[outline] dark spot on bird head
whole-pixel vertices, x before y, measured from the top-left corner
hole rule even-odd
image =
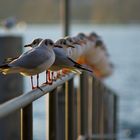
[[[102,46],[103,44],[102,40],[96,40],[96,44],[94,45],[98,46]]]
[[[32,43],[33,45],[37,45],[43,40],[41,38],[39,38],[35,39]]]
[[[45,45],[52,45],[50,46],[54,45],[54,43],[51,39],[45,39]]]
[[[89,36],[93,37],[97,37],[95,38],[99,37],[95,32],[91,32],[89,35]]]
[[[83,33],[79,33],[77,36],[81,39],[84,39],[88,37]]]

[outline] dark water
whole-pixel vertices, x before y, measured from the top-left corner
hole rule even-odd
[[[140,25],[114,25],[116,26],[108,25],[107,26],[103,25],[98,26],[96,25],[74,25],[71,29],[71,35],[74,35],[79,32],[83,32],[88,33],[94,31],[101,35],[107,46],[108,50],[110,54],[110,58],[115,65],[115,70],[113,75],[109,78],[104,81],[106,84],[116,91],[120,99],[119,104],[119,116],[118,114],[119,122],[119,128],[121,137],[125,137],[127,135],[134,139],[140,139],[140,71],[139,73],[140,65]],[[21,34],[24,36],[24,42],[27,43],[33,39],[37,37],[47,38],[51,38],[55,40],[62,36],[62,26],[58,25],[48,25],[40,26],[28,26],[24,31],[18,30],[13,30],[12,33]],[[48,97],[40,99],[34,103],[34,117],[35,115],[34,124],[34,136],[36,140],[43,140],[48,134],[46,128],[48,122],[44,120],[47,119],[45,113],[47,113],[47,109],[48,105],[45,101]],[[25,92],[29,91],[31,88],[29,84],[29,78],[25,78]],[[44,79],[42,74],[42,83]],[[123,140],[126,138],[121,138]],[[127,140],[129,139],[126,137]]]

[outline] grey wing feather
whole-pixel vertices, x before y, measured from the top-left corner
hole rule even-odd
[[[62,49],[60,48],[56,48],[52,49],[54,50],[56,58],[55,59],[54,65],[59,65],[63,66],[72,67],[74,66],[74,63],[68,59],[64,51],[63,52],[63,47]]]
[[[37,50],[38,49],[31,51],[25,55],[20,56],[19,58],[9,64],[12,66],[19,67],[30,69],[33,69],[37,67],[45,62],[45,60],[48,60],[50,58],[48,54],[47,56],[46,53],[43,49]]]
[[[60,51],[60,48],[55,48],[54,50],[56,58],[54,64],[60,66],[60,65],[65,67],[68,68],[75,68],[83,70],[90,72],[91,72],[93,71],[79,64],[73,60],[71,58],[67,57],[65,53],[62,52],[64,51]]]

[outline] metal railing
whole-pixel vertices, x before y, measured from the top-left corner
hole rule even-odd
[[[116,138],[116,104],[117,98],[115,94],[104,85],[101,81],[90,75],[86,73],[82,73],[81,75],[77,76],[71,73],[54,82],[53,85],[41,86],[43,92],[39,89],[34,90],[22,95],[15,98],[0,105],[0,118],[2,118],[17,110],[21,110],[21,118],[22,122],[21,129],[21,140],[33,140],[33,117],[32,102],[49,92],[49,134],[49,140],[74,140],[78,139],[80,140],[95,139],[93,140],[99,139],[104,140],[108,139],[115,140]],[[77,78],[76,85],[74,83],[74,78]]]
[[[4,103],[0,105],[0,119],[12,115],[10,114],[20,109],[21,125],[21,140],[33,140],[33,107],[32,102],[43,96],[49,92],[49,115],[49,130],[49,134],[48,139],[51,140],[93,140],[91,139],[98,140],[96,139],[105,140],[115,140],[116,138],[117,119],[116,115],[117,111],[117,97],[112,90],[108,89],[101,81],[94,77],[85,73],[83,73],[79,76],[71,73],[54,82],[53,85],[41,86],[43,93],[40,89],[33,90],[25,94],[23,94]],[[64,0],[64,10],[65,8],[64,17],[64,35],[68,35],[69,33],[70,11],[70,7],[69,0]],[[78,83],[74,84],[76,78]]]

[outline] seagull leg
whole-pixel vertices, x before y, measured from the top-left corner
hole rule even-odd
[[[49,84],[51,80],[51,71],[48,71],[47,74],[47,83]]]
[[[53,80],[56,81],[57,79],[57,72],[54,72]]]
[[[37,87],[35,88],[38,88],[40,90],[44,93],[45,93],[41,87],[40,89],[39,82],[39,74],[37,74]]]
[[[35,88],[33,84],[33,76],[31,76],[31,81],[32,89],[36,89]]]
[[[48,76],[49,84],[51,80],[51,71],[49,71]]]
[[[48,84],[48,70],[46,70],[46,80],[45,84]]]
[[[51,72],[51,82],[53,80],[54,76],[54,72],[52,70]]]
[[[52,85],[53,81],[52,83],[53,77],[53,72],[51,71],[49,71],[48,76],[49,81],[48,82],[49,85]]]
[[[46,73],[46,82],[44,83],[45,85],[48,84],[52,84],[52,80],[51,77],[52,79],[51,75],[51,71],[47,70]]]
[[[49,84],[50,80],[50,71],[48,70],[46,70],[46,82],[43,84]]]
[[[37,74],[37,89],[39,86],[39,74]]]

